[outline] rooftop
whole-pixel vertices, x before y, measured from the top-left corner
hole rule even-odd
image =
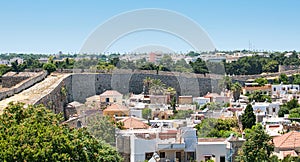
[[[203,97],[206,98],[219,97],[220,97],[220,95],[216,93],[209,93],[209,92]]]
[[[285,134],[281,136],[277,137],[274,138],[273,141],[276,148],[289,148],[293,149],[297,147],[300,147],[300,132],[295,131],[291,131],[291,132]]]
[[[116,103],[112,104],[106,107],[108,108],[104,109],[104,111],[129,111],[129,110],[126,106],[119,104]]]
[[[124,123],[124,128],[129,129],[145,129],[149,128],[149,125],[148,125],[139,119],[134,117],[128,117],[120,121]]]
[[[272,88],[272,86],[270,85],[265,85],[263,86],[252,86],[254,87],[249,86],[245,86],[244,89],[247,90],[268,90]]]
[[[107,90],[103,93],[99,95],[101,96],[122,96],[122,94],[115,90]]]

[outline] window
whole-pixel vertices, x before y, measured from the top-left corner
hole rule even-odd
[[[146,160],[150,160],[153,155],[153,152],[148,152],[150,153],[145,153],[145,158]]]
[[[176,157],[180,162],[181,160],[181,152],[176,152]]]
[[[276,88],[274,86],[273,91],[276,91]]]
[[[195,152],[187,152],[187,160],[195,160]]]
[[[277,112],[276,111],[276,108],[273,107],[273,113]]]
[[[109,102],[109,98],[105,98],[107,99],[104,101]]]
[[[204,156],[205,161],[211,160],[211,156]]]
[[[160,156],[159,154],[160,158],[165,158],[165,152],[160,152]]]
[[[225,156],[220,156],[220,162],[225,162]]]

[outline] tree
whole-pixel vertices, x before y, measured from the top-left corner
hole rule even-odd
[[[176,98],[177,97],[173,96],[170,102],[170,105],[173,111],[173,113],[176,113]]]
[[[144,108],[142,111],[142,117],[145,119],[149,119],[150,118],[151,120],[152,116],[152,110],[149,108]]]
[[[293,75],[292,79],[293,77],[293,84],[295,84],[300,85],[300,74],[294,74],[296,75]]]
[[[237,159],[238,161],[245,162],[266,162],[270,161],[271,157],[270,156],[271,154],[274,150],[274,146],[272,142],[271,143],[272,138],[268,135],[260,124],[258,124],[249,129],[245,130],[246,136],[246,140],[243,144],[238,154]]]
[[[48,59],[48,63],[54,64],[54,56],[50,56]]]
[[[116,142],[115,138],[116,126],[114,125],[114,121],[111,117],[107,116],[103,116],[97,113],[90,116],[86,117],[86,125],[87,131],[91,133],[96,139],[104,141],[112,146],[115,146],[115,142]]]
[[[225,76],[220,80],[219,85],[220,87],[225,89],[230,90],[232,86],[232,80],[230,76]]]
[[[199,138],[200,137],[222,137],[226,138],[230,136],[230,134],[234,133],[235,135],[239,134],[238,129],[238,124],[237,120],[233,118],[225,119],[205,118],[207,119],[202,120],[201,123],[197,124],[195,127],[197,130]]]
[[[170,99],[169,97],[168,103],[169,103],[173,100],[174,96],[176,101],[176,91],[173,87],[169,87],[165,90],[165,94],[169,95]]]
[[[194,113],[193,110],[177,110],[179,111],[175,111],[177,112],[173,114],[175,115],[171,118],[176,119],[185,119],[190,117],[192,113],[193,114]]]
[[[176,63],[174,65],[174,71],[183,72],[192,72],[192,67],[188,64],[187,63],[184,59],[183,59],[176,61]]]
[[[241,121],[242,123],[243,129],[250,128],[252,128],[253,125],[255,125],[256,118],[251,104],[248,104],[246,107],[246,108],[244,112],[241,117]]]
[[[259,86],[263,86],[268,83],[268,80],[264,78],[258,78],[254,80],[254,82],[259,84]]]
[[[239,98],[241,93],[242,87],[240,84],[241,83],[235,82],[236,83],[232,84],[231,89],[233,91],[233,95],[234,101],[237,101]]]
[[[147,95],[149,94],[150,84],[151,86],[152,80],[150,77],[146,77],[143,81],[144,87],[144,94]]]
[[[172,59],[170,55],[165,54],[164,56],[163,54],[163,56],[159,62],[159,66],[160,65],[165,68],[167,69],[163,70],[164,71],[171,71],[173,68],[174,61]]]
[[[186,56],[195,57],[200,55],[200,54],[193,51],[190,51],[190,52],[186,54]]]
[[[295,109],[291,109],[289,112],[289,118],[300,118],[300,108],[293,108]]]
[[[165,89],[165,84],[159,79],[153,79],[150,85],[150,94],[155,95],[162,95],[164,94],[166,90]]]
[[[92,136],[89,133],[85,128],[77,129],[71,128],[66,125],[60,124],[62,119],[60,115],[53,113],[42,105],[36,106],[29,105],[24,109],[24,104],[20,103],[12,104],[14,103],[9,103],[8,107],[5,108],[2,115],[0,115],[0,161],[76,161],[99,161],[103,162],[118,161],[122,161],[122,159],[115,149],[102,141],[96,139]]]
[[[49,74],[55,71],[56,71],[56,66],[54,64],[50,63],[47,63],[43,65],[43,69],[47,71],[48,73]]]
[[[0,76],[1,76],[6,73],[6,72],[11,71],[11,67],[10,67],[6,65],[0,65]]]
[[[289,79],[287,75],[283,73],[284,74],[280,74],[279,78],[279,82],[285,84],[289,84]]]
[[[191,65],[194,72],[195,73],[204,74],[208,73],[208,69],[206,65],[206,62],[199,58],[194,62],[190,62],[189,64]]]
[[[265,72],[270,72],[271,73],[278,72],[279,65],[278,61],[274,60],[268,62],[262,66],[262,71]]]
[[[290,155],[288,155],[285,157],[284,158],[281,162],[300,162],[300,157],[298,156],[299,157],[294,157]]]
[[[11,63],[12,71],[17,72],[18,74],[19,70],[18,65],[18,61],[17,60]]]
[[[263,102],[268,101],[266,102],[271,102],[271,97],[265,94],[262,94],[264,93],[260,90],[257,90],[255,91],[251,94],[247,97],[249,97],[249,101]]]
[[[299,108],[300,107],[300,103],[299,105],[298,100],[294,99],[291,100],[281,106],[280,107],[278,114],[279,117],[284,117],[284,114],[289,114],[289,111],[295,108]]]

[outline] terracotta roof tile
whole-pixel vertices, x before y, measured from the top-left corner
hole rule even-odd
[[[129,129],[146,129],[150,127],[148,125],[137,118],[133,117],[130,117],[126,118],[120,121],[124,123],[124,128]]]
[[[243,88],[246,90],[271,90],[272,86],[270,85],[263,85],[265,86],[259,86],[253,87],[247,86]]]
[[[122,96],[122,94],[115,90],[108,90],[103,93],[99,95],[101,96]]]
[[[129,110],[126,106],[115,103],[110,105],[105,109],[103,110],[104,112],[107,111],[129,111]]]
[[[294,131],[292,131],[290,132],[278,137],[275,137],[273,140],[275,147],[280,148],[291,148],[293,149],[297,147],[300,147],[300,132]]]
[[[220,97],[220,95],[216,93],[208,93],[203,97],[206,98],[219,97]]]

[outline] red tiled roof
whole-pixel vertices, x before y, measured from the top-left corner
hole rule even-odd
[[[290,132],[278,137],[275,137],[273,140],[275,147],[280,148],[291,148],[293,149],[297,147],[300,147],[300,132],[294,131],[292,131]]]
[[[122,94],[115,90],[108,90],[103,93],[99,95],[101,96],[122,96]]]
[[[208,94],[203,97],[206,98],[210,98],[215,97],[219,97],[220,95],[216,93],[206,93]]]
[[[150,127],[145,123],[141,121],[137,118],[133,117],[130,117],[126,118],[120,121],[124,123],[124,128],[129,129],[146,129]]]
[[[126,106],[115,103],[110,105],[105,109],[103,110],[104,112],[107,111],[129,111],[129,110]]]
[[[263,85],[265,86],[259,86],[253,87],[247,86],[243,88],[246,90],[271,90],[272,86],[270,85]]]

